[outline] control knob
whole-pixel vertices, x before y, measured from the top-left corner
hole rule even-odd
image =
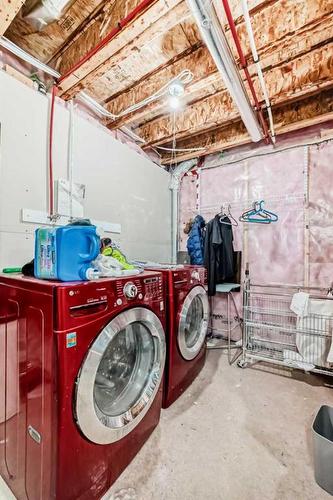
[[[124,294],[126,297],[131,299],[136,297],[138,293],[138,290],[135,284],[131,282],[127,282],[129,283],[126,283],[123,290]]]

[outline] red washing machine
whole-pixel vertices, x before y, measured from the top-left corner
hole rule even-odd
[[[207,282],[207,272],[204,267],[187,265],[185,266],[171,266],[167,269],[158,269],[163,274],[166,286],[167,330],[166,328],[167,351],[166,372],[165,377],[163,405],[164,409],[171,405],[186,389],[193,381],[204,366],[206,354],[206,340],[209,318],[209,303],[205,286]]]
[[[162,381],[166,354],[164,328],[165,318],[162,275],[156,272],[146,272],[131,278],[103,279],[91,282],[69,283],[49,282],[23,277],[0,277],[0,473],[18,499],[41,500],[99,500],[135,456],[159,422],[163,391]]]

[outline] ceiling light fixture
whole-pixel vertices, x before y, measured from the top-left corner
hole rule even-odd
[[[174,110],[178,110],[181,106],[181,100],[176,96],[169,96],[168,100],[168,104],[171,109]]]
[[[173,110],[179,110],[182,104],[181,99],[182,98],[185,92],[184,85],[181,80],[175,80],[169,85],[168,90],[169,95],[168,100],[169,107]]]

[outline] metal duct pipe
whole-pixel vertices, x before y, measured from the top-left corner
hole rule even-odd
[[[179,164],[175,169],[172,174],[169,188],[171,192],[171,245],[172,243],[171,252],[171,262],[176,265],[177,261],[178,239],[178,222],[179,200],[179,191],[180,185],[183,175],[197,165],[197,159],[190,159],[192,160],[185,161]]]
[[[227,88],[231,95],[240,113],[243,122],[253,142],[258,142],[264,137],[259,123],[253,110],[241,77],[235,62],[231,51],[215,11],[210,2],[202,0],[186,0],[199,28],[202,37],[210,52]]]
[[[265,102],[269,120],[270,125],[271,137],[273,143],[275,143],[275,135],[274,124],[270,101],[262,69],[261,67],[260,60],[256,47],[248,6],[247,0],[242,0],[242,6],[243,14],[249,38],[253,59],[256,66],[258,76],[262,90]]]
[[[22,9],[23,19],[33,26],[36,30],[40,31],[46,26],[51,23],[59,19],[63,13],[65,9],[69,7],[73,0],[36,0],[28,0]]]

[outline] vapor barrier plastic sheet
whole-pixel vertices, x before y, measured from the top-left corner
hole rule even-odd
[[[333,282],[333,143],[331,142],[315,146],[311,146],[309,156],[310,160],[309,185],[309,222],[310,242],[309,275],[310,283],[326,286]]]
[[[277,283],[302,284],[308,279],[311,286],[328,286],[333,280],[333,233],[332,229],[333,203],[332,171],[333,159],[333,144],[327,143],[320,146],[300,147],[277,153],[249,159],[230,165],[201,170],[199,196],[200,212],[208,222],[219,211],[222,204],[231,206],[231,213],[238,222],[238,226],[233,228],[235,250],[242,250],[242,267],[244,276],[245,263],[249,263],[251,281],[259,283]],[[198,213],[195,208],[197,195],[195,178],[187,177],[183,179],[180,196],[180,249],[185,250],[187,238],[183,231],[184,225]],[[265,208],[279,215],[279,222],[268,225],[251,224],[238,221],[240,215],[252,205],[255,200],[265,200]],[[217,330],[225,330],[226,304],[222,297],[216,296],[213,306],[213,327]],[[241,312],[241,294],[235,293],[238,310]],[[307,190],[309,194],[309,212],[306,211]],[[232,308],[231,317],[235,317],[236,313]]]

